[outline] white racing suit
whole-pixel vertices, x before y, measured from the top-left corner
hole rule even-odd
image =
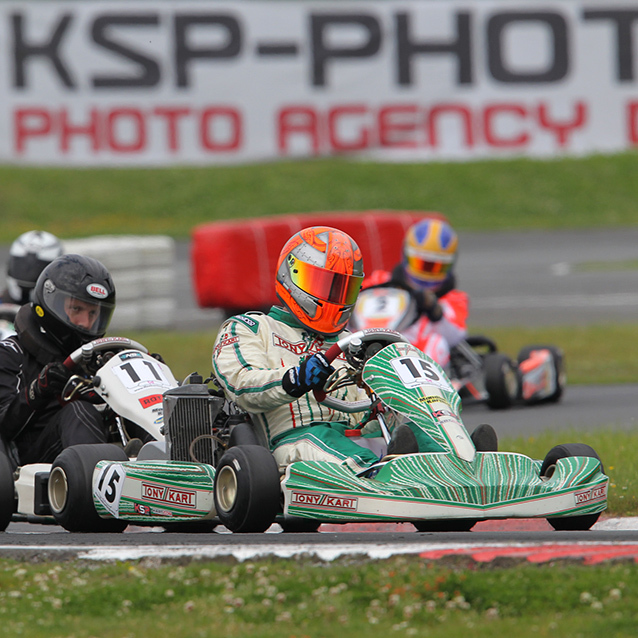
[[[326,350],[345,333],[325,338],[300,325],[293,316],[280,307],[273,307],[268,315],[252,312],[230,318],[220,328],[213,350],[212,359],[215,375],[228,397],[251,416],[255,426],[263,429],[265,436],[279,466],[284,467],[297,460],[318,460],[345,463],[356,471],[376,462],[385,451],[374,446],[364,447],[343,434],[346,429],[355,428],[365,414],[348,414],[328,408],[318,403],[311,391],[296,400],[282,388],[282,378],[287,370],[300,364],[303,359],[317,352]],[[347,401],[355,401],[367,398],[365,391],[353,385],[337,390],[334,396]],[[332,364],[336,368],[347,364],[341,354]],[[383,439],[376,438],[377,443],[384,449]]]

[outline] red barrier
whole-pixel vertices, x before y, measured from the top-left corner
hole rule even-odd
[[[425,217],[446,218],[439,213],[408,211],[364,211],[360,212],[332,212],[288,215],[207,223],[195,227],[192,232],[191,259],[193,281],[196,299],[200,307],[217,307],[232,312],[250,309],[264,309],[278,302],[274,290],[275,269],[279,254],[286,241],[296,232],[306,227],[320,225],[335,227],[351,235],[362,251],[366,275],[377,269],[390,269],[399,262],[402,239],[410,225]]]

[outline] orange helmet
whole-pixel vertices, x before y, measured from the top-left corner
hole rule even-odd
[[[301,323],[317,333],[328,335],[339,333],[347,324],[363,280],[363,262],[361,252],[352,238],[344,232],[330,227],[320,226],[303,229],[291,237],[281,251],[277,265],[276,282],[276,294],[287,308]]]

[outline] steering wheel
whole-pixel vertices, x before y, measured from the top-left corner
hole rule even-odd
[[[93,359],[93,357],[101,352],[109,350],[120,350],[129,349],[138,350],[144,353],[148,353],[148,349],[141,344],[131,339],[123,337],[104,337],[82,345],[82,346],[71,353],[65,360],[63,364],[67,369],[72,370],[82,363],[87,364]]]
[[[399,342],[410,343],[401,333],[391,330],[380,328],[368,328],[355,332],[344,337],[330,347],[324,355],[330,364],[342,353],[346,353],[354,349],[359,350],[365,346],[380,345],[381,349],[390,344]],[[327,396],[326,391],[315,389],[313,393],[316,400],[326,406],[343,412],[350,413],[360,412],[370,408],[371,400],[364,400],[353,402],[349,402]],[[379,350],[375,350],[374,355]]]

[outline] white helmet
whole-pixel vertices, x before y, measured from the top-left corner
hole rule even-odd
[[[44,268],[55,259],[63,254],[63,247],[59,239],[50,233],[36,230],[23,233],[11,245],[7,270],[7,291],[13,302],[21,305],[29,302],[38,277]]]

